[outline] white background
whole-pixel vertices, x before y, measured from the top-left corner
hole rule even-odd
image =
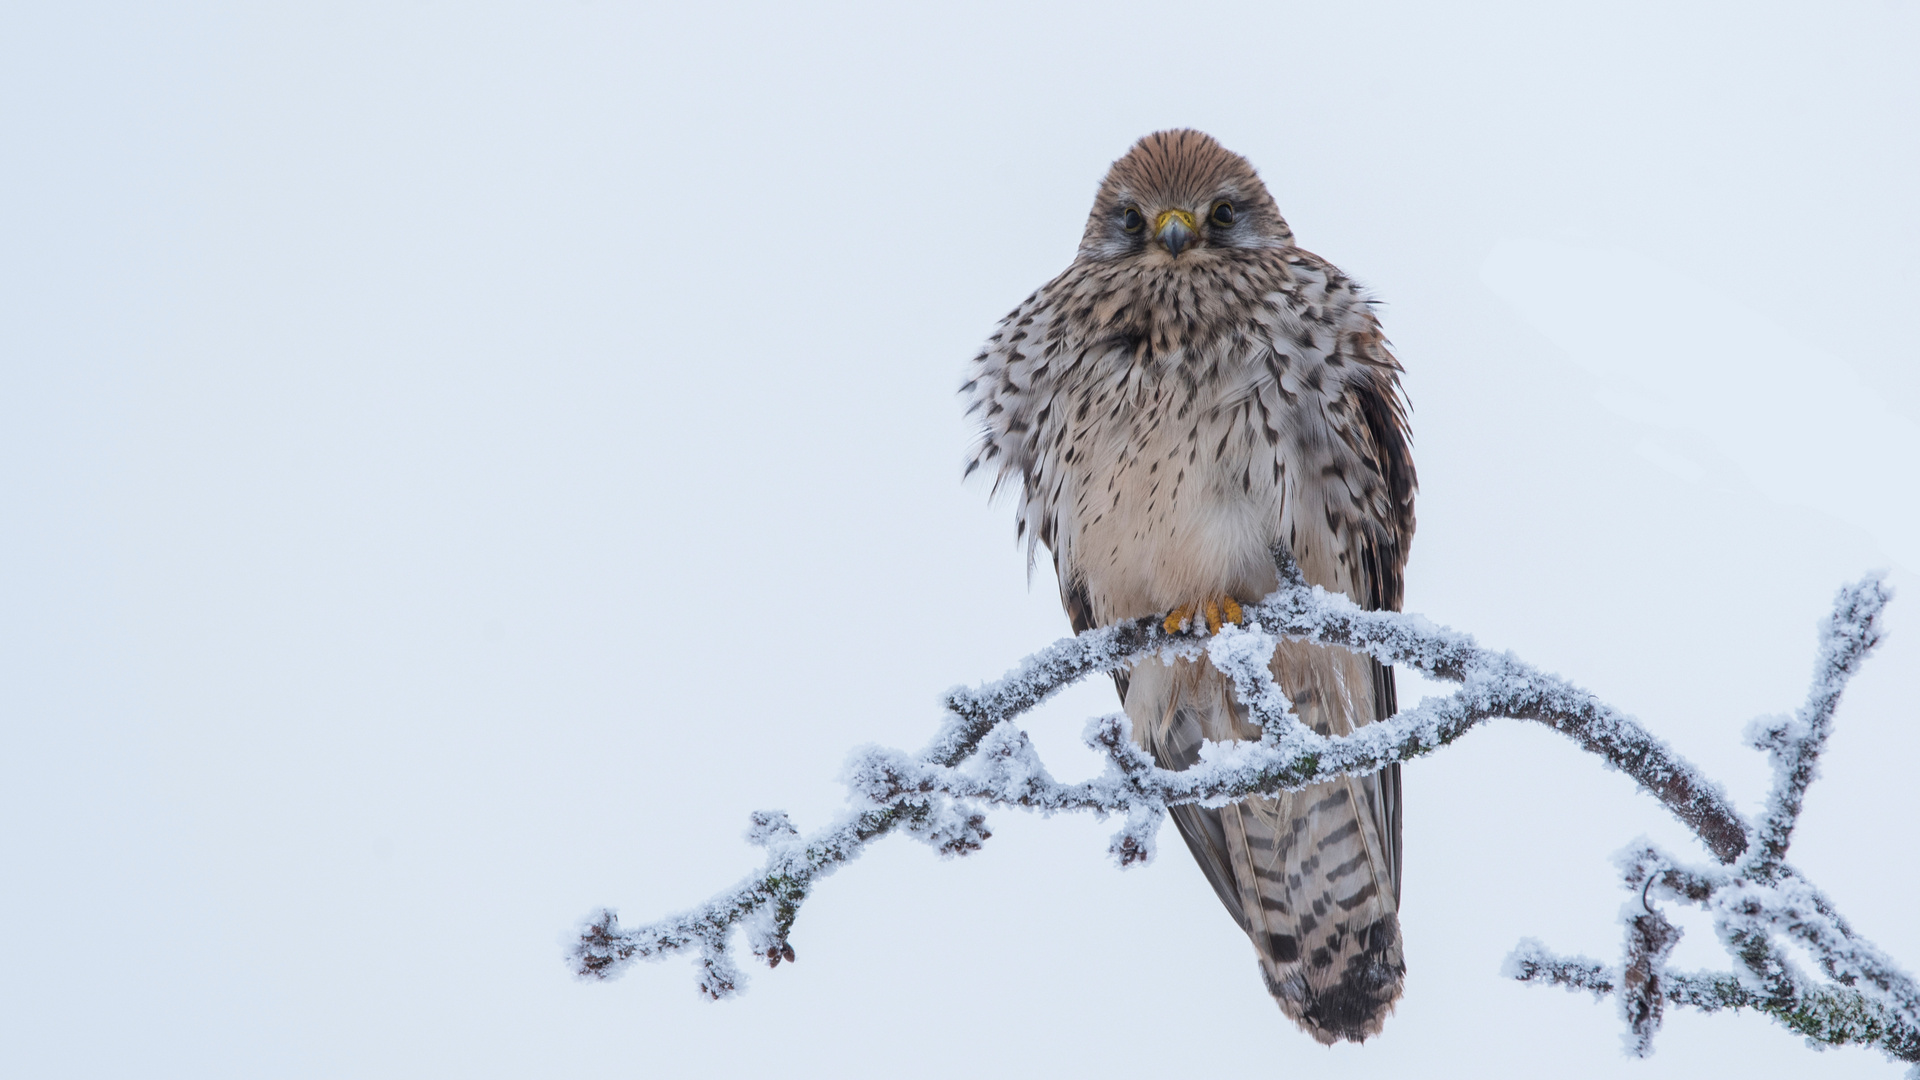
[[[969,435],[954,388],[992,323],[1070,260],[1097,180],[1137,136],[1197,125],[1256,163],[1302,241],[1372,287],[1407,374],[1422,489],[1406,606],[1570,677],[1640,717],[1752,807],[1767,776],[1740,727],[1802,700],[1818,621],[1840,583],[1892,567],[1891,639],[1849,692],[1793,856],[1872,940],[1920,967],[1913,770],[1920,677],[1920,376],[1911,329],[1920,277],[1920,15],[1912,2],[1786,5],[1128,5],[821,8],[716,4],[8,5],[0,34],[0,1071],[15,1077],[1074,1076],[1897,1076],[1876,1052],[1813,1053],[1762,1017],[1673,1015],[1651,1062],[1624,1059],[1612,1005],[1502,981],[1498,965],[1521,935],[1609,959],[1619,948],[1611,854],[1641,832],[1698,853],[1652,801],[1547,730],[1501,721],[1406,769],[1406,995],[1381,1040],[1326,1051],[1292,1029],[1261,990],[1251,952],[1169,829],[1157,864],[1122,874],[1102,854],[1114,823],[997,814],[984,852],[952,863],[897,837],[822,885],[799,919],[796,966],[757,974],[743,999],[705,1004],[680,958],[601,986],[572,980],[561,956],[574,921],[603,904],[638,923],[701,900],[756,864],[740,835],[753,808],[785,807],[806,830],[831,820],[849,747],[923,744],[946,686],[991,677],[1067,630],[1044,559],[1029,589],[1008,506],[958,478]],[[1032,723],[1059,776],[1085,775],[1082,718],[1116,708],[1105,681],[1078,688]],[[1680,962],[1725,966],[1696,919]]]

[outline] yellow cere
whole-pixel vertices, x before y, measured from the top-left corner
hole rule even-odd
[[[1183,210],[1168,210],[1162,212],[1155,221],[1155,234],[1163,232],[1170,220],[1178,220],[1190,231],[1198,233],[1197,222],[1191,214]]]

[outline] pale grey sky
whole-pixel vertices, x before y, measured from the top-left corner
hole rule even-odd
[[[1875,566],[1893,568],[1892,638],[1852,687],[1795,858],[1888,952],[1919,968],[1912,767],[1920,686],[1920,376],[1909,326],[1920,281],[1920,13],[1913,4],[966,6],[332,4],[297,6],[13,4],[0,17],[0,521],[0,1073],[41,1077],[283,1077],[1227,1075],[1678,1077],[1893,1077],[1869,1051],[1814,1054],[1758,1016],[1673,1016],[1650,1062],[1622,1058],[1613,1006],[1500,980],[1499,962],[1521,935],[1606,958],[1618,949],[1611,854],[1639,834],[1687,844],[1654,804],[1547,731],[1497,724],[1406,770],[1406,998],[1380,1041],[1326,1051],[1295,1032],[1265,997],[1244,941],[1177,844],[1149,869],[1118,872],[1103,857],[1110,823],[997,814],[986,850],[956,863],[894,840],[826,883],[800,916],[796,965],[758,974],[742,1000],[706,1005],[678,959],[600,986],[573,982],[560,957],[573,921],[602,904],[638,922],[702,900],[756,863],[740,836],[751,809],[785,807],[808,830],[841,806],[835,773],[854,744],[921,745],[944,687],[992,676],[1067,630],[1044,564],[1029,589],[1008,506],[958,480],[968,433],[954,388],[993,322],[1068,262],[1104,167],[1148,130],[1196,125],[1254,161],[1304,244],[1370,285],[1407,371],[1422,490],[1406,605],[1573,679],[1632,711],[1753,806],[1767,775],[1741,726],[1799,703],[1831,592]],[[1094,767],[1076,743],[1084,716],[1114,709],[1110,687],[1089,683],[1036,717],[1032,734],[1064,776]],[[1681,963],[1720,965],[1706,924],[1690,919]]]

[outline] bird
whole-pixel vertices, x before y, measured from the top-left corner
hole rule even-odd
[[[1329,262],[1301,248],[1253,165],[1205,133],[1184,128],[1145,135],[1113,164],[1100,184],[1073,262],[1004,317],[967,369],[960,395],[979,430],[965,470],[993,475],[993,491],[1017,488],[1016,537],[1024,539],[1030,575],[1042,545],[1051,556],[1064,608],[1075,633],[1142,616],[1163,617],[1168,631],[1213,634],[1279,586],[1273,549],[1283,543],[1308,581],[1371,609],[1400,610],[1417,486],[1401,365],[1390,350],[1368,292]],[[1399,765],[1377,772],[1214,808],[1190,804],[1169,809],[1178,831],[1220,901],[1252,942],[1265,987],[1287,1017],[1323,1045],[1377,1036],[1404,991],[1405,963],[1400,929],[1402,800]],[[1113,677],[1136,741],[1164,769],[1191,768],[1205,743],[1260,738],[1228,680],[1204,660],[1145,660]],[[1321,734],[1342,735],[1396,712],[1393,669],[1340,647],[1282,640],[1270,667],[1302,722]]]

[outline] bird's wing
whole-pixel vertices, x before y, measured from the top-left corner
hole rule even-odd
[[[967,403],[966,414],[980,424],[979,438],[964,470],[968,477],[979,469],[992,473],[994,493],[1010,480],[1022,484],[1021,500],[1016,511],[1017,535],[1027,542],[1030,573],[1039,544],[1050,543],[1054,525],[1036,494],[1052,479],[1043,475],[1043,457],[1040,447],[1060,421],[1053,404],[1058,372],[1048,377],[1049,364],[1059,360],[1059,332],[1050,296],[1053,281],[1028,297],[999,323],[971,364],[960,392]]]
[[[1373,493],[1369,527],[1358,532],[1358,565],[1366,581],[1354,600],[1365,608],[1400,611],[1404,592],[1403,575],[1415,526],[1414,501],[1417,490],[1405,401],[1397,377],[1401,368],[1390,352],[1372,312],[1363,307],[1354,309],[1344,345],[1360,361],[1347,385],[1358,448],[1379,482]],[[1398,762],[1377,774],[1381,829],[1397,907],[1402,881],[1402,822],[1401,769]],[[1388,719],[1398,711],[1394,669],[1370,659],[1375,721]]]

